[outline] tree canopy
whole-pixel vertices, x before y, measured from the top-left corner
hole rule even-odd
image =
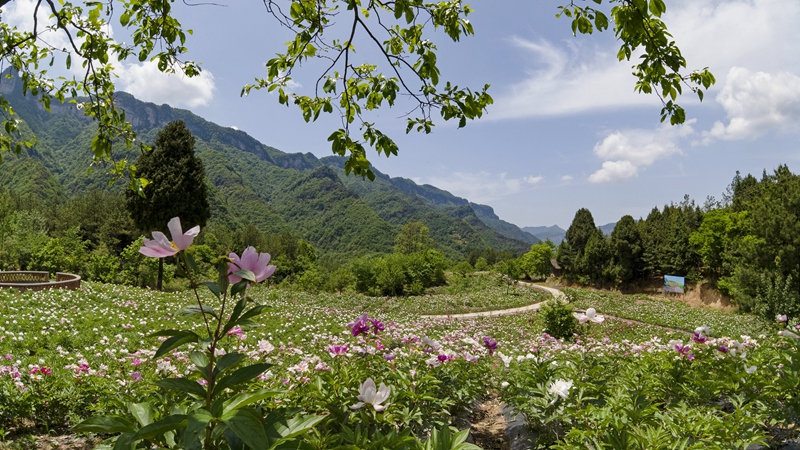
[[[333,153],[347,157],[346,172],[374,179],[366,153],[367,146],[386,156],[398,154],[398,145],[372,121],[369,111],[395,106],[399,96],[413,99],[411,109],[406,111],[407,131],[432,132],[435,112],[444,120],[456,120],[461,128],[470,120],[479,118],[492,101],[487,84],[476,89],[460,87],[445,81],[437,64],[437,46],[431,38],[438,29],[454,42],[475,32],[467,16],[474,11],[460,0],[426,3],[421,0],[382,1],[378,0],[264,0],[264,6],[277,22],[295,33],[282,52],[266,63],[267,76],[243,87],[242,96],[257,90],[277,91],[280,104],[295,104],[305,121],[315,121],[322,113],[339,115],[342,125],[329,136]],[[131,146],[138,142],[130,123],[114,102],[115,60],[157,61],[160,71],[196,76],[202,71],[198,63],[185,59],[189,30],[184,28],[172,6],[175,0],[80,0],[73,3],[36,0],[31,29],[21,29],[0,21],[0,59],[21,73],[23,91],[38,97],[48,111],[53,100],[73,103],[98,122],[98,131],[91,145],[95,159],[112,161],[113,174],[130,174],[133,189],[140,189],[144,178],[125,160],[112,160],[112,144]],[[560,7],[559,17],[569,18],[574,35],[606,30],[612,24],[619,43],[618,60],[628,60],[637,52],[642,52],[633,70],[636,91],[656,94],[662,101],[661,120],[676,124],[685,121],[685,112],[675,101],[686,87],[702,98],[704,90],[716,81],[707,69],[687,73],[687,63],[660,17],[667,11],[664,0],[606,0],[594,0],[597,7],[571,4]],[[36,141],[22,134],[10,103],[0,96],[4,125],[0,134],[0,150],[19,152]],[[327,61],[315,84],[293,94],[286,89],[296,71],[311,58]],[[68,68],[80,63],[84,76],[57,81],[47,74],[46,63],[58,59]],[[130,31],[132,43],[119,43],[111,36],[109,24],[115,22]],[[354,52],[369,47],[377,50],[377,59],[356,66]],[[45,33],[60,33],[69,43],[69,48],[55,48],[44,39]],[[39,23],[37,14],[42,10],[54,18],[46,23]],[[12,1],[0,0],[0,8]]]
[[[169,122],[159,133],[153,150],[141,155],[136,162],[140,172],[150,181],[144,188],[144,196],[131,191],[127,192],[127,207],[136,226],[142,231],[167,231],[167,224],[172,217],[179,217],[184,230],[198,225],[204,227],[211,214],[205,182],[205,171],[202,161],[194,153],[195,139],[182,121]]]

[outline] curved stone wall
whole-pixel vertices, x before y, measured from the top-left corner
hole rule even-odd
[[[21,291],[29,290],[58,289],[80,289],[81,277],[73,274],[57,272],[55,281],[51,281],[49,273],[41,271],[0,271],[0,288],[15,288]]]

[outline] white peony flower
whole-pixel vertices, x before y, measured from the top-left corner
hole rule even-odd
[[[368,404],[372,405],[375,410],[379,412],[383,410],[391,404],[382,405],[380,404],[387,400],[390,394],[390,388],[383,383],[380,384],[380,388],[376,388],[374,381],[369,377],[361,386],[359,390],[360,395],[356,397],[361,401],[349,407],[352,409],[358,409]]]
[[[568,381],[559,379],[551,383],[548,392],[555,396],[553,403],[559,398],[565,399],[569,396],[569,391],[573,385],[573,380]]]
[[[604,316],[597,314],[595,308],[589,308],[583,313],[573,313],[574,317],[578,319],[581,324],[585,323],[589,321],[596,323],[601,323],[605,320]]]
[[[710,335],[712,331],[708,326],[704,325],[697,327],[694,331],[695,333],[704,336],[708,336]]]

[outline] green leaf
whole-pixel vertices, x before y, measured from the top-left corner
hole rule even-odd
[[[190,355],[190,359],[207,380],[209,379],[209,367],[210,362],[208,358],[203,351],[193,351]]]
[[[251,271],[249,270],[245,270],[241,269],[234,272],[233,271],[233,275],[237,276],[245,280],[252,282],[256,282],[255,274]]]
[[[195,395],[200,398],[205,398],[207,392],[198,382],[183,378],[167,378],[155,382],[156,386],[180,391]]]
[[[201,339],[196,333],[189,331],[180,331],[162,343],[153,358],[156,359],[177,347],[188,343],[197,342]]]
[[[245,291],[247,287],[247,280],[243,280],[236,283],[231,286],[231,296],[235,296]]]
[[[204,285],[214,294],[217,299],[221,299],[221,294],[219,286],[216,283],[212,282],[203,282],[202,285]]]
[[[241,316],[240,320],[246,320],[250,319],[259,315],[264,311],[270,308],[269,306],[265,305],[257,305],[246,312]]]
[[[299,436],[309,431],[317,424],[325,418],[325,416],[310,415],[294,417],[288,420],[268,420],[275,415],[270,414],[265,425],[265,430],[271,437],[280,436],[272,445],[270,450],[280,448],[280,445],[295,437]]]
[[[236,303],[228,321],[223,329],[223,333],[226,333],[232,328],[236,325],[245,306],[246,306],[247,298],[242,298]]]
[[[131,403],[127,406],[130,412],[139,423],[142,427],[143,426],[149,425],[152,421],[153,416],[155,412],[153,406],[149,403]]]
[[[186,330],[161,330],[148,335],[148,337],[168,337],[173,336],[180,333],[186,332]]]
[[[257,391],[240,393],[225,402],[223,408],[223,412],[226,413],[231,411],[267,398],[279,395],[285,393],[285,390],[267,389],[263,389]]]
[[[222,421],[226,423],[235,434],[247,445],[255,450],[269,450],[267,439],[263,426],[260,421],[261,417],[249,409],[237,409],[222,416]]]
[[[131,432],[127,432],[119,435],[116,440],[113,450],[134,450],[136,446],[136,442],[133,438],[135,433]]]
[[[218,319],[218,317],[214,310],[210,307],[206,305],[190,305],[183,308],[176,313],[177,316],[182,317],[189,317],[200,314],[204,312]]]
[[[243,382],[251,380],[265,371],[273,364],[259,363],[240,368],[231,374],[220,379],[214,387],[213,395],[215,396],[227,388]]]
[[[87,419],[72,427],[72,430],[76,432],[108,433],[131,432],[136,432],[136,431],[131,424],[122,418],[109,416],[100,416]]]
[[[136,441],[143,439],[150,439],[157,438],[167,432],[188,426],[187,425],[187,415],[171,415],[161,420],[143,427],[136,432],[132,439]]]
[[[216,379],[230,368],[234,367],[244,359],[245,355],[235,352],[231,352],[233,353],[228,353],[219,358],[215,367],[213,373],[214,378]]]
[[[183,434],[182,447],[185,449],[190,449],[194,446],[199,443],[204,434],[204,430],[213,419],[213,417],[209,412],[204,409],[196,409],[189,413],[187,420],[187,427]]]

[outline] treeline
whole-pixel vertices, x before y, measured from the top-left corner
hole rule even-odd
[[[137,230],[125,206],[125,194],[118,192],[94,190],[59,204],[37,202],[0,187],[0,270],[28,270],[75,273],[87,280],[155,288],[158,266],[157,260],[139,254],[143,233]],[[249,245],[261,252],[270,253],[277,270],[269,282],[286,288],[316,292],[321,291],[337,292],[352,291],[372,295],[421,295],[427,288],[445,283],[445,272],[459,263],[448,258],[438,249],[427,228],[417,221],[406,224],[396,238],[393,252],[343,259],[338,255],[322,255],[307,241],[289,232],[263,233],[254,224],[230,225],[212,218],[195,241],[192,251],[200,269],[213,276],[213,261],[217,256],[231,252],[239,253]],[[487,270],[515,257],[514,253],[487,248],[470,252],[461,263],[459,271]],[[164,267],[164,289],[177,290],[188,287],[188,281],[177,275],[173,259],[167,258]]]
[[[760,180],[750,174],[744,177],[737,173],[720,202],[711,198],[701,207],[687,197],[680,203],[653,209],[645,219],[635,220],[630,216],[622,217],[610,235],[606,236],[597,228],[589,209],[579,209],[556,253],[556,259],[566,279],[585,285],[606,286],[622,286],[636,281],[669,275],[684,276],[693,281],[707,280],[716,284],[719,291],[732,297],[743,310],[753,312],[771,320],[779,313],[796,318],[800,313],[800,177],[783,164],[772,173],[764,172]]]

